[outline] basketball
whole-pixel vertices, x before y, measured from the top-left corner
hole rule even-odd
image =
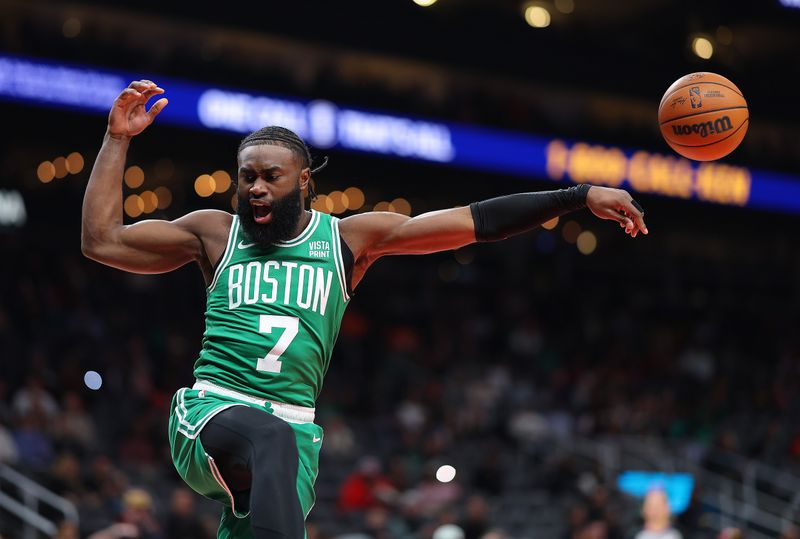
[[[729,154],[741,143],[747,130],[749,115],[747,104],[742,93],[734,83],[719,74],[705,72],[690,73],[676,81],[666,91],[660,103],[658,113],[659,124],[662,135],[671,148],[684,157],[698,161],[710,161],[719,159]]]

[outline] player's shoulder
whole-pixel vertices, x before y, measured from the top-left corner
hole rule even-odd
[[[341,237],[348,245],[356,259],[360,258],[362,254],[368,251],[374,243],[389,234],[400,225],[409,219],[406,215],[391,212],[372,211],[354,215],[345,218],[340,221],[339,226]]]

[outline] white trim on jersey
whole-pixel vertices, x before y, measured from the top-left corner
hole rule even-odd
[[[341,240],[338,225],[339,219],[335,217],[331,217],[332,241],[332,246],[334,258],[334,264],[336,268],[337,275],[342,292],[344,301],[347,302],[350,298],[347,290],[346,277],[346,273],[341,252]]]
[[[249,403],[266,408],[270,408],[273,415],[289,423],[313,423],[315,416],[315,408],[289,404],[260,398],[218,385],[208,381],[197,379],[192,388],[194,390],[204,390],[208,392]]]
[[[237,215],[233,215],[226,249],[221,258],[218,266],[216,269],[212,282],[207,289],[207,293],[212,292],[224,267],[228,264],[235,250],[235,241],[238,234],[239,223],[239,219]]]
[[[279,247],[291,247],[296,246],[308,240],[314,232],[321,219],[319,211],[311,210],[312,216],[306,228],[296,238],[285,241],[281,241],[273,243],[274,246]]]
[[[202,429],[211,419],[219,413],[229,408],[236,406],[247,406],[243,403],[232,403],[213,410],[212,412],[205,416],[196,424],[192,425],[186,421],[187,412],[183,401],[185,392],[188,388],[182,388],[178,393],[178,405],[174,409],[175,414],[180,424],[186,428],[178,427],[178,432],[190,439],[195,439],[199,436]],[[180,412],[183,407],[184,413]]]

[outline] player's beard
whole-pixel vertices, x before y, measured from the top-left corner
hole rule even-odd
[[[271,210],[272,220],[266,224],[259,224],[254,221],[253,207],[250,203],[249,197],[244,197],[239,193],[236,212],[240,219],[245,235],[252,241],[264,246],[268,246],[280,241],[285,241],[292,238],[302,214],[302,196],[299,184],[294,190],[280,199],[273,201]]]

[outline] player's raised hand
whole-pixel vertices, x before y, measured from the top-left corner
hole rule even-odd
[[[592,186],[588,191],[586,200],[588,208],[599,218],[618,221],[626,233],[635,238],[639,231],[648,235],[648,230],[643,220],[644,210],[631,196],[628,192],[624,190],[597,186]]]
[[[129,86],[117,97],[109,114],[108,127],[108,134],[115,138],[130,138],[140,133],[152,123],[155,118],[168,103],[167,98],[161,98],[152,105],[149,110],[144,109],[148,100],[155,95],[163,94],[164,90],[151,81],[147,80],[132,81]]]

